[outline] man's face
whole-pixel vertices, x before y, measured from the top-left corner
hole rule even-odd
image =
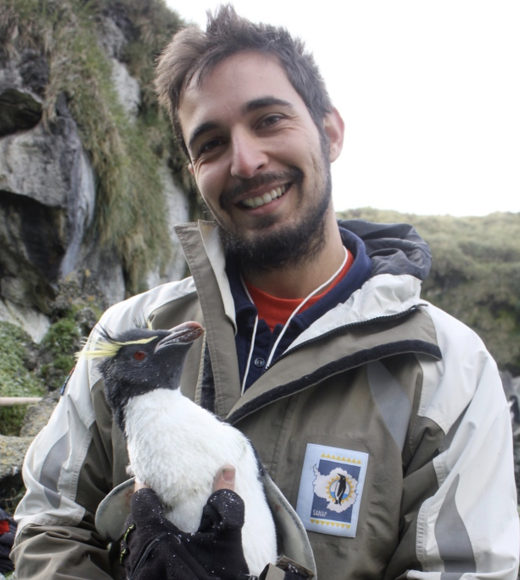
[[[329,144],[329,120],[320,134],[301,98],[290,83],[275,57],[247,51],[225,59],[198,84],[192,82],[183,93],[178,111],[184,137],[191,159],[191,169],[203,198],[221,229],[226,245],[239,256],[244,266],[248,263],[253,269],[276,268],[288,263],[296,263],[302,258],[318,251],[333,213],[331,202],[330,162],[338,155],[341,148],[332,150]]]

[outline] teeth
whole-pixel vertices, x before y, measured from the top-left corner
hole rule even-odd
[[[275,199],[282,196],[286,190],[286,186],[282,186],[274,189],[267,193],[265,193],[261,196],[246,199],[242,202],[246,207],[253,208],[262,206],[269,203]]]

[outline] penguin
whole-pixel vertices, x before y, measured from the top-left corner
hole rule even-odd
[[[343,496],[345,492],[347,487],[346,478],[344,475],[340,474],[339,477],[340,479],[336,482],[335,499],[335,504],[340,505],[343,499]]]
[[[275,525],[264,492],[260,477],[262,468],[250,442],[242,433],[185,397],[180,390],[180,379],[185,358],[192,343],[203,334],[203,327],[195,322],[186,322],[170,330],[158,330],[135,328],[113,337],[105,330],[91,348],[87,345],[79,356],[94,359],[100,358],[99,370],[104,380],[105,398],[126,439],[131,468],[136,479],[154,489],[164,506],[167,518],[184,532],[193,533],[199,528],[203,508],[212,492],[213,480],[219,468],[228,463],[236,467],[235,490],[245,503],[245,521],[242,531],[242,546],[250,574],[259,576],[266,565],[277,560],[277,545]]]

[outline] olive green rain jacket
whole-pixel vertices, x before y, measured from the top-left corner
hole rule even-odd
[[[205,336],[190,349],[181,382],[183,393],[199,402],[210,392],[216,413],[249,435],[269,473],[303,520],[315,553],[319,580],[344,580],[414,578],[451,580],[479,578],[516,579],[519,541],[509,413],[495,364],[478,337],[465,326],[419,297],[420,285],[428,270],[430,258],[426,245],[410,226],[351,221],[340,224],[363,238],[373,265],[372,277],[355,293],[307,328],[277,361],[241,396],[236,356],[234,307],[218,233],[213,225],[203,222],[177,228],[193,278],[161,286],[110,308],[99,323],[112,335],[135,326],[135,320],[150,319],[155,328],[169,328],[186,320],[198,320],[206,329]],[[50,421],[31,446],[23,469],[27,492],[15,514],[20,524],[14,554],[19,580],[116,579],[119,567],[111,564],[105,541],[96,531],[93,521],[98,504],[112,488],[128,478],[126,446],[107,408],[96,363],[80,360]]]

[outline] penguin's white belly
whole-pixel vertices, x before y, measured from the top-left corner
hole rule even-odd
[[[252,447],[243,434],[206,411],[182,395],[179,390],[159,389],[133,398],[129,402],[125,411],[125,428],[131,465],[137,480],[146,484],[156,491],[166,508],[168,518],[184,531],[195,532],[199,527],[203,508],[212,492],[213,480],[219,468],[227,463],[236,467],[235,490],[245,503],[245,522],[242,531],[243,551],[251,573],[258,576],[268,562],[275,562],[277,557],[275,527],[258,474],[258,466]]]

